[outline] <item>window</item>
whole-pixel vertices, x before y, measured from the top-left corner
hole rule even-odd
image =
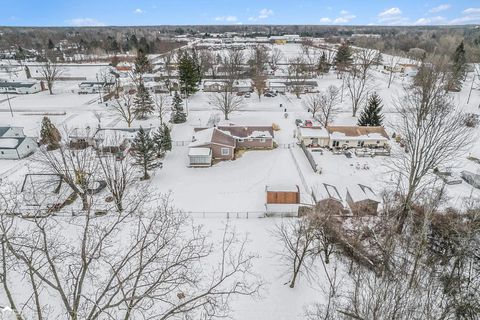
[[[380,144],[380,141],[377,141],[377,144]]]
[[[238,139],[238,142],[244,142],[244,139]]]
[[[4,151],[1,151],[1,154],[4,154]]]
[[[228,148],[221,148],[221,154],[222,156],[226,156],[230,154],[230,149]]]
[[[265,143],[266,141],[266,139],[265,138],[261,138],[260,141],[261,143]]]

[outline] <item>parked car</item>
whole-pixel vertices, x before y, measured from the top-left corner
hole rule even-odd
[[[304,126],[309,127],[313,127],[313,122],[310,120],[305,120],[304,122]]]
[[[251,95],[249,92],[245,94],[244,97],[246,98],[250,98],[251,96]]]
[[[352,158],[352,153],[349,151],[345,151],[344,154],[347,158]]]
[[[323,155],[323,150],[319,148],[313,148],[312,147],[311,152],[319,153]]]
[[[296,126],[301,126],[303,124],[303,120],[299,119],[296,119],[295,122]]]
[[[268,92],[263,95],[266,97],[275,97],[275,95],[270,92]]]

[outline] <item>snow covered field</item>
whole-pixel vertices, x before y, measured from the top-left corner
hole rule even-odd
[[[247,99],[242,111],[233,113],[229,122],[238,124],[263,125],[277,124],[280,128],[275,137],[279,147],[270,151],[248,151],[236,160],[220,163],[208,168],[187,168],[188,147],[179,142],[190,141],[195,127],[204,126],[212,115],[217,113],[209,103],[207,93],[199,92],[188,100],[188,122],[178,125],[173,125],[172,136],[174,147],[164,160],[162,169],[156,169],[152,176],[151,186],[156,192],[171,193],[175,207],[190,213],[197,223],[205,225],[215,239],[220,236],[228,214],[232,226],[241,234],[248,234],[250,241],[248,247],[260,256],[253,269],[268,282],[261,300],[255,301],[245,298],[238,299],[233,306],[235,319],[303,319],[304,307],[323,298],[321,288],[325,281],[323,272],[319,272],[317,284],[310,284],[302,277],[294,290],[283,284],[289,280],[274,253],[279,247],[269,232],[281,218],[262,218],[265,207],[265,186],[272,184],[300,185],[302,195],[306,194],[322,183],[334,184],[343,195],[349,185],[360,183],[369,185],[378,192],[395,182],[388,170],[389,157],[361,158],[335,155],[328,151],[314,156],[322,170],[321,174],[314,173],[301,150],[296,146],[290,149],[286,147],[295,142],[295,119],[309,119],[310,115],[301,100],[290,94],[259,100],[256,94]],[[98,113],[103,127],[124,127],[122,120],[111,113],[105,104],[98,104],[98,95],[79,95],[73,92],[78,87],[78,82],[57,82],[52,96],[45,91],[37,94],[11,97],[13,118],[10,114],[9,106],[4,96],[0,96],[0,126],[22,126],[28,136],[38,136],[42,118],[46,113],[59,129],[98,127]],[[408,79],[397,76],[388,89],[388,75],[378,69],[373,71],[375,79],[374,89],[383,99],[387,133],[391,136],[396,118],[393,102]],[[32,157],[22,160],[0,160],[0,181],[20,184],[25,174],[35,170]],[[458,107],[466,112],[479,113],[480,88],[475,88],[467,105],[472,74],[470,73],[461,92],[454,94],[454,100]],[[480,158],[480,144],[477,137],[467,154],[459,154],[456,162],[450,165],[455,173],[464,170],[480,173],[480,166],[466,158],[469,154]],[[457,208],[465,197],[480,197],[480,191],[464,183],[446,187],[447,193],[451,198],[449,205]],[[341,104],[342,112],[335,120],[334,124],[356,124],[356,119],[351,117],[350,103],[346,90]],[[331,85],[342,86],[342,80],[333,73],[318,79],[319,91]],[[92,71],[79,67],[68,70],[68,76],[85,76],[92,79]],[[298,45],[280,46],[287,57],[301,52]],[[152,118],[133,124],[154,127],[159,125],[158,118]],[[287,108],[288,118],[283,117]]]

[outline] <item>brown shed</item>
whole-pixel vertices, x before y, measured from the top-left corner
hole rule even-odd
[[[300,204],[300,191],[298,185],[288,185],[286,186],[266,186],[266,204]]]

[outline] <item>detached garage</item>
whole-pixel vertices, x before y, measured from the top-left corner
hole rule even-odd
[[[298,185],[274,185],[270,186],[266,186],[266,214],[269,215],[298,216],[298,209],[300,206],[300,190]]]
[[[212,152],[210,148],[206,148],[198,147],[196,148],[189,148],[189,154],[188,152],[189,160],[189,165],[192,167],[202,167],[211,166],[212,158]]]
[[[0,159],[20,159],[26,157],[31,154],[34,153],[37,147],[37,143],[33,139],[26,137],[20,137],[18,138],[0,138]]]

